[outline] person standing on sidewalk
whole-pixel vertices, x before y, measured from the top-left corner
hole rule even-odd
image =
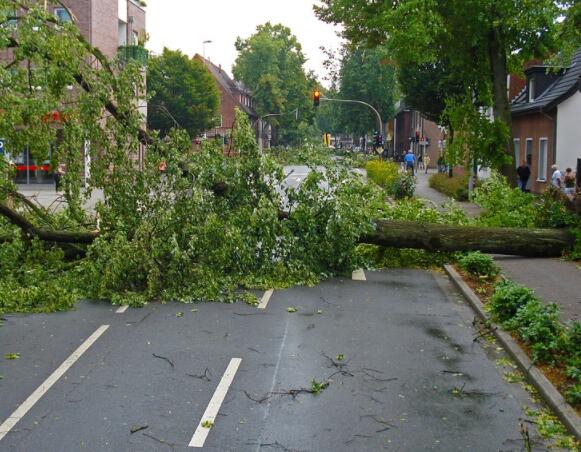
[[[553,175],[552,173],[551,182],[552,185],[560,190],[563,186],[563,178],[562,174],[557,165],[552,165]]]
[[[523,161],[517,169],[517,173],[519,178],[519,188],[520,188],[522,192],[526,192],[527,188],[528,181],[530,177],[531,173],[530,167],[527,165],[526,161]]]
[[[66,172],[66,166],[63,164],[59,164],[54,174],[55,188],[55,192],[59,192],[61,188],[61,181]]]
[[[426,153],[424,160],[425,170],[425,174],[428,174],[428,170],[430,162],[430,156],[427,154]]]
[[[404,158],[405,165],[405,169],[406,171],[410,171],[411,169],[411,175],[415,177],[415,170],[416,156],[414,155],[412,150],[410,148]]]

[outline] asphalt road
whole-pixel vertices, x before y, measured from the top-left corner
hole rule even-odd
[[[312,288],[299,287],[273,293],[261,310],[244,304],[154,304],[120,313],[107,304],[82,302],[75,312],[28,316],[6,315],[0,330],[0,431],[0,451],[191,451],[202,445],[208,451],[425,451],[523,451],[519,427],[524,405],[535,406],[518,384],[507,384],[494,360],[503,354],[485,341],[474,341],[473,315],[442,275],[414,270],[395,270],[384,272],[365,272],[366,280],[333,279]],[[311,394],[312,380],[329,385],[318,394]],[[70,365],[56,380],[49,378],[63,364]],[[7,360],[6,353],[19,353],[19,359]],[[16,412],[17,423],[9,421],[19,406],[27,408]],[[73,354],[82,344],[84,352]],[[87,338],[95,339],[88,347]]]

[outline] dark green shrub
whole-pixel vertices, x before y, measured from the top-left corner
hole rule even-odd
[[[413,177],[407,172],[399,173],[399,174],[393,186],[393,194],[396,199],[400,199],[409,198],[413,197],[415,190],[415,181]]]
[[[429,179],[429,183],[430,187],[459,201],[467,201],[469,196],[468,189],[468,181],[469,177],[468,175],[460,176],[454,176],[450,178],[447,174],[443,173],[433,174]]]
[[[489,304],[491,313],[494,320],[499,322],[504,323],[510,320],[516,315],[520,308],[526,305],[530,302],[537,300],[532,290],[508,280],[497,283]]]
[[[522,340],[531,347],[534,362],[553,363],[560,351],[560,339],[564,331],[563,326],[558,322],[559,310],[556,304],[545,305],[537,299],[533,299],[519,309],[514,318],[504,324],[509,329],[517,331]]]
[[[572,386],[566,391],[565,396],[567,401],[572,404],[575,405],[581,404],[581,383],[579,383]]]
[[[480,252],[471,252],[460,258],[458,262],[459,267],[471,274],[478,277],[483,277],[487,278],[495,276],[499,274],[500,270],[491,257]]]

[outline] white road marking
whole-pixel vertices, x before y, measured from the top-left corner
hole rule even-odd
[[[194,447],[199,448],[203,447],[206,439],[213,425],[230,386],[241,363],[242,359],[238,358],[232,358],[226,370],[207,407],[189,444],[189,447]],[[209,428],[202,425],[206,423],[210,424]]]
[[[102,325],[71,354],[31,395],[0,425],[0,442],[11,430],[60,378],[93,344],[109,327],[109,325]]]
[[[258,309],[266,309],[267,306],[274,291],[273,289],[268,289],[264,294],[258,306]]]
[[[124,306],[120,306],[115,312],[118,314],[122,314],[126,312],[129,307],[128,305],[122,305]]]
[[[358,269],[358,270],[353,271],[352,276],[352,280],[357,281],[366,281],[366,277],[364,272],[362,269]]]

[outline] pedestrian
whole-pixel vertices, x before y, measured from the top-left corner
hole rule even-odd
[[[519,181],[519,187],[523,193],[527,191],[527,186],[531,173],[531,172],[530,168],[526,162],[527,161],[522,161],[520,165],[516,170],[518,175]]]
[[[424,168],[424,159],[423,154],[419,153],[421,154],[418,157],[418,164],[417,166],[418,170],[423,170]]]
[[[430,160],[431,160],[429,155],[426,155],[424,159],[425,170],[425,174],[428,174],[428,170],[430,162]]]
[[[559,166],[555,164],[551,167],[553,171],[551,181],[552,186],[557,187],[555,188],[561,189],[563,185],[563,177],[561,172],[558,167]]]
[[[53,176],[54,177],[55,185],[55,192],[59,192],[61,188],[61,183],[62,179],[66,173],[66,166],[63,164],[58,164],[57,168]]]
[[[408,171],[412,170],[411,171],[412,176],[415,176],[415,171],[416,157],[411,149],[410,148],[404,158],[405,166],[405,170]]]
[[[573,196],[575,193],[576,180],[576,176],[573,172],[571,168],[567,168],[565,172],[564,179],[564,190],[565,194],[569,196]]]

